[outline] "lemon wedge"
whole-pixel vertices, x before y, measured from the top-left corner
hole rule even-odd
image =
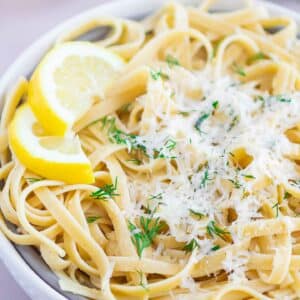
[[[21,163],[30,170],[44,178],[63,181],[67,183],[93,183],[94,180],[92,168],[90,162],[82,150],[78,137],[48,136],[42,127],[38,122],[28,104],[25,104],[18,108],[12,121],[9,126],[8,132],[9,142],[11,149]]]
[[[38,120],[48,133],[55,135],[63,135],[71,128],[75,121],[85,114],[93,104],[103,99],[105,89],[110,82],[115,79],[118,73],[124,67],[124,61],[120,57],[113,53],[89,42],[67,42],[52,49],[43,59],[36,69],[30,81],[28,95],[29,103]]]

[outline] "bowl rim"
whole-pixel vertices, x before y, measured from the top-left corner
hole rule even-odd
[[[40,37],[21,53],[17,58],[4,72],[0,79],[0,113],[2,109],[5,99],[5,94],[19,77],[30,73],[39,60],[52,45],[56,37],[62,32],[83,19],[95,16],[103,16],[126,17],[130,18],[134,17],[137,10],[140,15],[145,14],[169,1],[167,0],[150,0],[146,1],[134,0],[112,0],[110,1],[101,3],[97,6],[74,16],[60,23]],[[28,296],[33,299],[62,300],[68,300],[53,288],[36,273],[26,262],[17,250],[15,245],[7,239],[0,230],[0,258],[6,267],[7,270]],[[268,10],[277,15],[285,15],[293,18],[300,27],[300,13],[274,3],[266,1],[256,1],[264,5]],[[242,0],[227,0],[225,6],[235,5],[244,1]],[[179,2],[190,3],[199,3],[199,0],[179,0]]]

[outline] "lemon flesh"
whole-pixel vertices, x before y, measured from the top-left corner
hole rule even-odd
[[[94,178],[91,164],[81,148],[80,142],[78,137],[74,137],[48,136],[35,117],[29,105],[25,104],[18,108],[8,130],[9,142],[11,149],[20,162],[27,168],[33,172],[45,178],[62,181],[72,184],[75,183],[85,183],[89,184],[94,182]]]
[[[71,129],[72,125],[86,113],[91,107],[95,103],[104,99],[104,95],[107,85],[115,79],[118,73],[124,65],[123,61],[120,57],[105,49],[87,42],[69,42],[58,46],[51,50],[44,58],[38,66],[30,80],[28,97],[30,105],[35,115],[38,120],[48,133],[55,135],[63,135]]]

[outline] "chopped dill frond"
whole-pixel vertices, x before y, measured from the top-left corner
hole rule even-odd
[[[256,177],[252,175],[248,174],[241,174],[241,176],[242,176],[249,179],[255,179]]]
[[[194,239],[193,239],[183,247],[183,250],[186,252],[191,252],[198,247],[199,247],[199,246],[198,242]]]
[[[221,228],[216,225],[215,221],[211,220],[207,225],[206,227],[207,233],[210,237],[214,238],[216,236],[220,237],[221,239],[225,240],[225,236],[230,234],[229,232]]]
[[[86,216],[87,223],[90,224],[91,224],[95,222],[101,218],[100,216],[88,216],[87,218]]]
[[[168,63],[169,67],[178,66],[181,64],[179,62],[178,59],[173,56],[169,54],[166,56],[166,62]]]
[[[220,249],[221,248],[220,245],[216,245],[210,249],[212,250],[210,251],[216,251]]]
[[[160,221],[160,218],[154,218],[153,216],[155,211],[151,212],[150,210],[149,216],[146,217],[142,216],[140,217],[139,222],[141,228],[139,228],[134,224],[131,222],[128,223],[128,227],[131,233],[131,235],[132,241],[136,248],[139,256],[140,258],[142,255],[143,250],[147,248],[152,244],[154,239],[159,233],[162,228],[162,225]]]
[[[200,212],[198,212],[192,209],[189,209],[190,213],[195,216],[199,218],[199,219],[203,219],[202,218],[206,217],[206,215]]]
[[[25,178],[28,182],[32,184],[33,183],[38,182],[46,179],[42,178],[38,178],[32,177],[33,178],[28,177],[30,178]]]
[[[96,191],[91,193],[90,196],[95,199],[98,200],[102,200],[106,201],[109,199],[121,195],[117,193],[116,193],[118,181],[118,177],[116,177],[115,180],[114,184],[107,184],[102,187],[101,187]]]
[[[157,71],[151,69],[150,72],[150,74],[153,80],[164,79],[164,80],[168,80],[169,78],[169,76],[163,72],[161,70]]]
[[[246,75],[246,73],[244,69],[236,63],[234,63],[233,66],[233,71],[241,76],[245,77]]]
[[[205,133],[201,130],[201,126],[204,121],[209,118],[210,115],[207,113],[205,113],[201,115],[197,120],[194,126],[194,127],[200,134]]]
[[[274,209],[275,209],[275,213],[276,219],[279,215],[279,203],[278,202],[276,203],[271,207]]]
[[[260,60],[268,58],[263,52],[257,52],[257,53],[250,57],[247,62],[249,64],[251,64],[257,61],[258,60]]]

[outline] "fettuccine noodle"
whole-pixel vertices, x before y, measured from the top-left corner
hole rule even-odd
[[[187,299],[228,300],[251,299],[300,299],[300,101],[300,43],[297,39],[297,24],[289,17],[272,17],[264,8],[249,1],[246,7],[233,12],[211,12],[213,1],[206,1],[197,7],[186,7],[172,2],[140,22],[93,16],[62,33],[56,40],[57,44],[74,40],[93,29],[103,26],[112,28],[110,32],[103,40],[94,43],[110,50],[124,58],[126,66],[116,81],[109,86],[102,101],[95,104],[74,126],[82,145],[92,164],[96,181],[94,185],[78,184],[70,185],[46,179],[34,180],[37,176],[21,165],[11,152],[7,136],[7,127],[20,103],[26,101],[28,84],[27,79],[21,77],[12,91],[7,94],[1,120],[0,143],[0,178],[3,182],[0,204],[0,228],[7,238],[17,244],[34,246],[39,250],[43,259],[58,277],[62,289],[92,299]],[[15,224],[16,231],[11,230],[7,223]],[[108,197],[99,196],[99,192],[108,193]]]

